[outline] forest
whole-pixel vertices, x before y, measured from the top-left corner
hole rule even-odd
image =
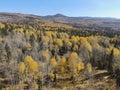
[[[83,30],[83,28],[75,28],[69,25],[62,24],[49,22],[50,23],[40,22],[38,23],[36,19],[36,23],[25,23],[5,22],[1,22],[0,25],[0,90],[120,90],[120,36],[118,32],[106,31],[97,31]]]

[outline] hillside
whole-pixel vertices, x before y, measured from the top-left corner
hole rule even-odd
[[[78,28],[83,28],[89,30],[120,30],[120,19],[113,18],[109,18],[105,17],[107,18],[102,17],[104,18],[100,17],[73,17],[65,16],[61,14],[57,14],[55,15],[50,15],[42,17],[44,20],[47,20],[55,22],[60,23],[71,25]]]
[[[109,18],[105,17],[107,18],[97,17],[71,17],[60,14],[52,15],[45,16],[41,16],[29,14],[12,13],[2,13],[1,11],[0,16],[0,22],[6,22],[10,21],[8,22],[24,23],[29,23],[27,24],[34,22],[52,22],[57,23],[64,24],[72,26],[76,28],[81,28],[85,30],[90,30],[94,31],[99,30],[97,31],[102,30],[110,30],[108,31],[112,30],[119,31],[120,29],[120,19],[113,18]]]
[[[66,22],[70,17],[59,14],[52,16],[46,16],[44,17],[40,16],[23,14],[13,13],[1,13],[0,16],[0,74],[0,90],[58,90],[120,90],[120,35],[120,31],[112,30],[107,30],[109,29],[102,30],[97,25],[97,29],[93,24],[92,28],[88,30],[89,26],[77,27],[73,26],[73,24],[63,24],[62,19]],[[96,23],[100,20],[98,19],[91,19],[88,17],[81,17],[80,22],[85,21],[85,26],[88,21]],[[57,22],[52,20],[59,17],[62,18]],[[110,20],[114,21],[116,19],[104,19],[110,22]],[[87,21],[83,20],[86,18]],[[95,28],[95,30],[91,29]]]

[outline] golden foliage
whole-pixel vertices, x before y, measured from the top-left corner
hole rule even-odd
[[[26,56],[24,60],[24,63],[29,65],[29,63],[33,62],[33,60],[31,56]]]
[[[27,65],[25,66],[29,68],[27,69],[31,72],[39,71],[38,70],[38,66],[37,62],[34,61],[31,56],[26,56],[24,60],[24,63]]]
[[[60,65],[59,69],[61,73],[64,73],[65,71],[65,67],[61,66]]]
[[[71,47],[72,45],[72,44],[69,40],[65,40],[65,41],[67,47]]]
[[[50,38],[47,36],[43,36],[42,39],[43,42],[49,42]]]
[[[29,30],[28,33],[30,35],[34,35],[34,31],[33,30]]]
[[[78,36],[72,36],[71,38],[71,42],[74,43],[74,44],[78,42],[79,38]]]
[[[25,64],[23,63],[25,62],[20,62],[18,66],[18,71],[22,74],[23,74],[26,68]]]
[[[68,65],[69,65],[74,62],[71,62],[76,59],[77,57],[78,59],[78,54],[76,52],[72,52],[70,55],[69,59],[68,60]]]
[[[24,31],[23,33],[24,29],[23,28],[19,28],[15,30],[15,32],[22,33],[23,35]]]
[[[97,43],[96,43],[92,46],[95,48],[96,48],[100,49],[102,47]]]
[[[0,23],[0,27],[1,29],[6,27],[5,26],[3,23],[2,23]]]
[[[52,38],[52,32],[51,31],[47,31],[46,33],[45,31],[45,36],[49,36],[47,37]]]
[[[31,54],[34,55],[35,58],[42,61],[36,61],[30,56],[26,56],[23,62],[18,63],[18,71],[20,75],[21,73],[23,77],[20,78],[28,78],[32,80],[32,79],[34,75],[34,79],[36,82],[38,78],[43,79],[43,77],[47,74],[49,75],[52,80],[54,77],[54,70],[56,74],[66,74],[67,71],[68,73],[69,74],[78,75],[80,71],[86,69],[87,72],[90,73],[92,72],[92,67],[91,63],[84,64],[82,61],[79,56],[80,56],[82,56],[83,60],[86,62],[90,60],[90,56],[94,55],[98,55],[97,57],[95,56],[91,57],[94,59],[93,63],[96,67],[98,63],[99,60],[101,64],[101,67],[105,68],[107,67],[104,67],[103,63],[109,63],[103,59],[99,58],[99,54],[106,50],[106,53],[103,53],[102,56],[105,55],[109,58],[109,54],[110,56],[113,50],[113,54],[115,61],[116,59],[115,64],[119,66],[116,62],[119,58],[120,53],[119,48],[119,40],[118,40],[120,37],[111,38],[98,36],[93,36],[83,37],[71,35],[71,31],[67,33],[62,31],[58,34],[57,30],[63,30],[63,31],[67,28],[70,29],[70,27],[65,25],[50,23],[46,23],[48,24],[41,23],[40,25],[36,25],[34,29],[34,25],[28,26],[21,25],[19,26],[16,24],[13,25],[14,27],[11,26],[11,23],[8,27],[9,32],[8,34],[11,32],[16,32],[13,34],[20,33],[15,36],[15,37],[10,35],[11,38],[10,43],[8,41],[9,36],[5,37],[4,36],[0,37],[1,53],[0,60],[1,58],[1,63],[8,59],[8,54],[7,50],[3,50],[7,42],[10,44],[11,48],[9,49],[15,48],[11,46],[15,46],[16,51],[11,52],[12,56],[16,59],[12,59],[14,60],[18,59],[17,55],[23,55],[25,49],[26,50]],[[12,44],[15,40],[13,39],[18,35],[19,35],[20,41],[14,44]],[[7,64],[10,66],[11,64],[11,66],[15,64],[16,63],[11,60],[9,60]],[[0,24],[0,29],[5,28],[6,24],[5,25],[1,23]],[[34,39],[35,44],[30,44],[32,39]],[[36,88],[38,88],[37,84],[36,83]],[[13,55],[14,53],[12,52],[15,52],[15,56]],[[94,53],[92,53],[92,48],[93,50]],[[117,48],[114,47],[115,44]],[[78,56],[77,52],[80,55]],[[89,31],[87,34],[89,35]],[[33,50],[32,46],[34,46]]]
[[[29,63],[29,68],[31,72],[32,72],[38,71],[38,66],[37,62],[34,61]]]
[[[74,45],[73,47],[73,51],[77,51],[78,49],[78,45]]]
[[[92,65],[89,63],[87,63],[86,68],[87,72],[91,73],[92,71]]]
[[[55,58],[53,58],[50,60],[50,64],[54,67],[58,66],[57,65],[57,62]]]
[[[119,55],[120,55],[120,51],[116,48],[113,48],[113,56],[116,57]]]
[[[49,76],[52,81],[54,80],[54,74],[51,72],[47,74],[49,75]]]
[[[66,68],[67,62],[65,57],[63,56],[60,61],[59,64],[59,69],[61,73],[64,73]]]
[[[76,63],[75,67],[77,70],[78,71],[85,69],[84,68],[84,63],[81,61],[80,61]]]
[[[110,55],[112,50],[113,50],[114,47],[110,46],[109,48],[106,48],[106,54],[109,55]]]
[[[55,38],[55,43],[60,47],[64,46],[63,45],[63,43],[61,39],[57,38],[56,40]]]
[[[66,64],[66,58],[64,57],[63,56],[59,63],[60,66],[65,66]]]
[[[87,48],[91,53],[92,49],[92,48],[90,44],[87,40],[88,39],[84,37],[80,37],[81,46],[82,45],[85,47],[83,48]],[[83,43],[83,42],[84,42],[85,43]]]
[[[112,47],[106,48],[106,51],[107,55],[110,55],[113,49],[113,56],[116,57],[120,55],[120,51],[118,49],[111,46]]]

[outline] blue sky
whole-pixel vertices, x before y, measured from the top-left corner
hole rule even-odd
[[[69,16],[84,16],[101,17],[115,17],[120,18],[120,0],[1,0],[0,3],[0,12],[13,12],[29,14],[44,15],[52,15],[58,13],[59,13]]]

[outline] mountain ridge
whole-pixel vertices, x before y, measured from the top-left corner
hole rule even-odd
[[[42,16],[30,14],[15,13],[5,12],[0,12],[0,22],[7,22],[7,21],[11,22],[24,23],[24,22],[26,23],[35,22],[33,21],[38,20],[40,22],[45,22],[45,21],[57,23],[70,25],[76,28],[82,28],[86,30],[112,30],[110,29],[115,30],[120,30],[120,19],[115,18],[103,17],[72,17],[61,14],[60,13],[53,15]]]

